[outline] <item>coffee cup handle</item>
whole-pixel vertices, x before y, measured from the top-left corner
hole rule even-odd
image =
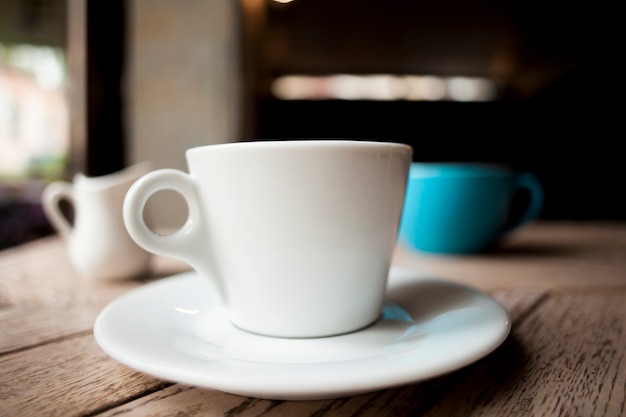
[[[47,217],[51,224],[57,231],[62,238],[68,238],[72,231],[73,227],[69,220],[61,210],[60,203],[64,200],[68,202],[72,207],[75,207],[75,202],[73,188],[71,183],[63,181],[56,181],[47,185],[42,194],[42,207]]]
[[[123,207],[123,216],[125,225],[132,239],[140,246],[147,250],[156,254],[174,257],[184,261],[191,265],[195,270],[212,281],[217,291],[221,295],[221,287],[210,263],[206,259],[209,246],[207,241],[206,224],[201,214],[200,205],[193,181],[187,173],[173,169],[161,169],[150,172],[138,179],[129,189],[125,197]],[[169,190],[179,193],[186,202],[188,210],[188,216],[185,222],[179,229],[167,234],[157,234],[147,225],[144,219],[144,211],[149,198],[156,193],[165,190]]]
[[[529,201],[525,211],[518,217],[514,219],[506,226],[506,231],[511,230],[538,218],[543,207],[544,199],[544,191],[541,183],[537,177],[529,172],[521,172],[516,175],[516,190],[527,190],[529,194]]]

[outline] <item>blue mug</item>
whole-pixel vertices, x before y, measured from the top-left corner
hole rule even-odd
[[[409,248],[420,251],[447,254],[464,254],[475,253],[487,250],[507,234],[525,223],[538,218],[543,207],[543,188],[538,178],[528,172],[516,172],[504,165],[481,163],[413,163],[410,169],[402,217],[399,232],[399,240]],[[516,194],[524,189],[528,192],[528,204],[524,211],[514,215],[512,203]]]

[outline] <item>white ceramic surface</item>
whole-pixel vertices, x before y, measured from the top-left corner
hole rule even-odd
[[[222,300],[231,321],[241,328],[260,334],[287,337],[316,337],[340,334],[365,327],[376,319],[383,303],[385,287],[401,214],[412,149],[404,144],[365,141],[333,140],[309,140],[305,141],[267,141],[232,143],[191,148],[186,154],[189,174],[175,170],[159,170],[146,175],[131,187],[124,202],[124,220],[130,235],[148,251],[185,260],[212,284]],[[189,208],[189,218],[179,231],[163,236],[152,232],[143,221],[143,209],[150,196],[162,189],[171,189],[181,193]]]
[[[111,174],[93,177],[78,173],[73,177],[73,182],[57,181],[48,184],[42,195],[42,206],[51,224],[66,243],[70,262],[80,275],[89,279],[122,279],[138,276],[147,270],[152,254],[140,247],[131,239],[124,225],[122,209],[126,192],[137,179],[152,170],[152,163],[142,162]],[[74,213],[73,224],[61,210],[60,203],[63,199],[72,206]]]
[[[107,306],[99,315],[94,326],[95,337],[100,347],[112,357],[126,366],[161,379],[248,396],[272,399],[298,400],[343,397],[416,382],[435,377],[461,368],[489,354],[504,341],[510,330],[510,320],[504,308],[489,296],[476,290],[409,271],[392,269],[389,278],[388,298],[379,321],[363,330],[338,336],[312,339],[287,339],[256,335],[236,328],[220,313],[206,281],[194,272],[177,275],[143,286],[120,297]]]

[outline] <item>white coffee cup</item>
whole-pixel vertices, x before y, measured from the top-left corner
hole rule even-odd
[[[128,192],[124,204],[124,220],[130,235],[139,245],[152,252],[185,260],[211,283],[231,322],[241,329],[268,336],[297,338],[329,336],[358,330],[371,324],[379,317],[385,295],[387,278],[401,215],[412,151],[410,146],[394,143],[348,140],[296,140],[244,142],[203,146],[186,150],[189,173],[168,169],[153,171],[137,181]],[[148,199],[160,190],[173,190],[181,194],[188,206],[188,220],[179,230],[167,235],[157,235],[143,221],[143,212]]]

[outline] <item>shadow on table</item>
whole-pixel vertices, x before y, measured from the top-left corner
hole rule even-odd
[[[488,249],[481,253],[477,254],[467,255],[470,256],[497,257],[530,257],[534,258],[541,257],[567,257],[574,256],[583,249],[572,245],[566,245],[550,243],[532,243],[528,242],[520,243],[511,243],[503,242]]]
[[[494,410],[507,408],[498,406],[499,402],[509,403],[528,362],[528,356],[519,342],[514,336],[510,336],[502,345],[489,355],[475,363],[452,373],[416,384],[383,391],[373,394],[377,397],[386,396],[384,409],[379,411],[384,415],[393,415],[414,416],[426,414],[433,416],[448,417],[482,409]],[[523,412],[523,404],[519,404],[515,407],[522,407],[518,411]]]
[[[513,337],[509,337],[502,345],[489,355],[482,359],[457,371],[419,383],[392,388],[358,396],[323,401],[325,410],[331,410],[339,415],[344,410],[349,411],[351,415],[362,415],[382,417],[401,416],[419,416],[423,415],[447,417],[469,414],[471,410],[490,409],[496,408],[499,401],[507,402],[512,396],[510,392],[516,389],[517,382],[521,376],[528,359],[520,343]]]

